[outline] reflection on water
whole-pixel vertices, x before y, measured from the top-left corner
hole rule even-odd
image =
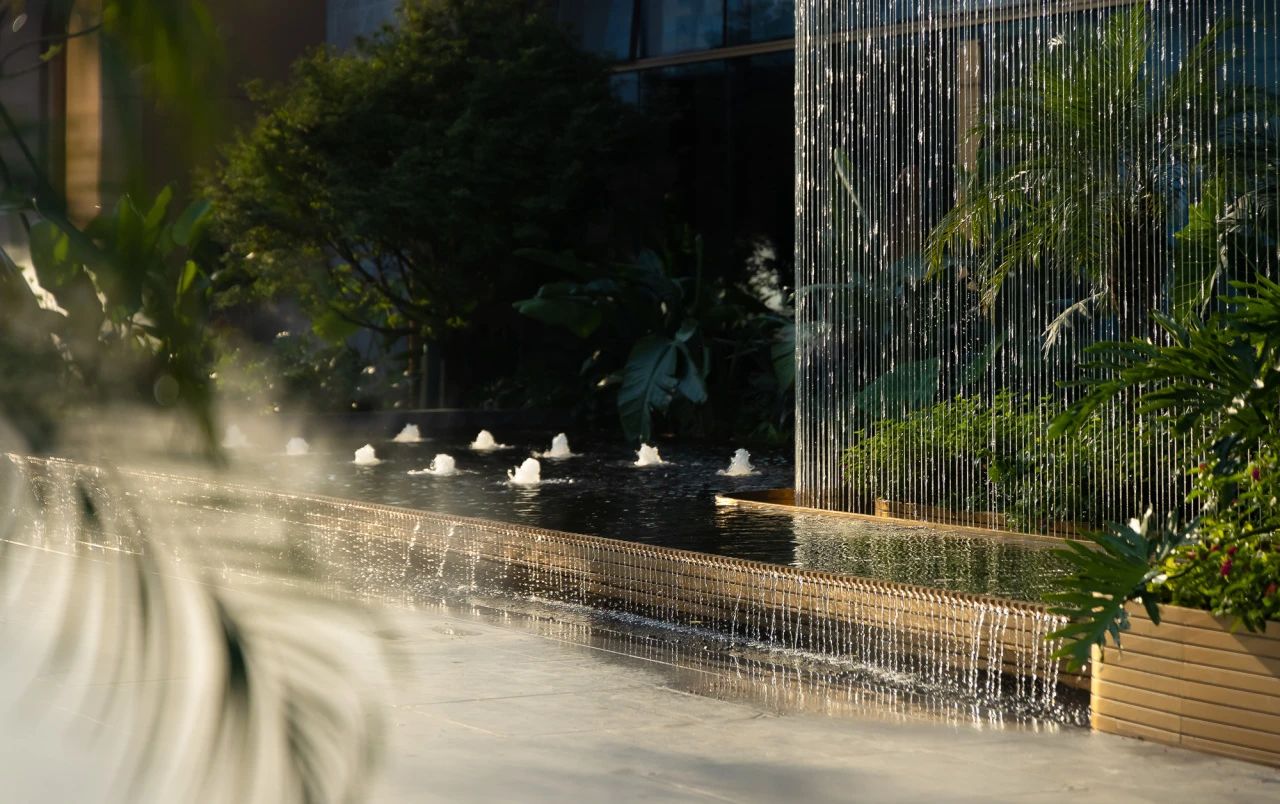
[[[1038,600],[1059,569],[1055,557],[1039,543],[990,539],[960,532],[784,512],[716,507],[715,493],[791,486],[794,471],[788,455],[760,451],[751,456],[755,474],[736,477],[723,475],[724,447],[674,444],[660,445],[667,462],[636,471],[633,452],[618,444],[574,437],[580,458],[543,464],[540,486],[519,486],[507,482],[515,450],[534,452],[546,443],[545,432],[509,436],[513,451],[479,452],[468,450],[469,435],[429,434],[435,449],[464,455],[452,477],[409,473],[422,469],[422,450],[388,442],[378,447],[382,464],[354,471],[337,445],[327,454],[313,454],[302,464],[273,457],[237,465],[245,473],[264,473],[271,485],[318,490],[331,495],[412,507],[446,514],[478,517],[714,554],[1021,599]]]

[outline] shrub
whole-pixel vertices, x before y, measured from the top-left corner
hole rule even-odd
[[[1145,443],[1141,440],[1118,451],[1116,445],[1128,442],[1114,437],[1101,416],[1090,417],[1073,440],[1048,439],[1044,425],[1058,412],[1052,399],[1025,400],[1004,389],[989,399],[965,395],[913,411],[902,418],[881,420],[855,432],[855,443],[844,454],[844,471],[863,509],[870,510],[876,499],[909,501],[966,512],[1003,512],[1011,528],[1029,531],[1064,522],[1101,524],[1101,503],[1119,493],[1115,487],[1130,477],[1120,470]],[[945,482],[975,476],[986,482]]]
[[[291,81],[277,92],[257,94],[266,109],[255,125],[232,146],[206,189],[215,202],[216,232],[229,249],[220,280],[249,287],[251,296],[297,298],[316,323],[317,332],[337,341],[361,327],[386,335],[418,338],[455,352],[449,375],[461,382],[503,373],[509,366],[517,319],[509,303],[533,291],[540,279],[537,269],[513,256],[518,248],[567,248],[614,236],[628,212],[607,198],[634,115],[612,95],[602,63],[576,50],[552,20],[522,0],[413,0],[404,4],[400,21],[344,55],[321,49],[295,65]]]
[[[1136,411],[1156,415],[1170,436],[1201,434],[1207,455],[1195,471],[1196,482],[1188,501],[1201,506],[1199,514],[1181,525],[1179,512],[1170,512],[1161,526],[1154,526],[1151,512],[1141,521],[1095,534],[1096,549],[1070,544],[1066,556],[1074,570],[1054,597],[1056,610],[1073,621],[1056,635],[1068,639],[1061,652],[1079,665],[1088,660],[1092,644],[1103,645],[1109,633],[1115,642],[1128,624],[1123,604],[1140,599],[1158,624],[1160,601],[1192,605],[1234,617],[1247,628],[1257,629],[1276,616],[1277,558],[1274,541],[1280,526],[1276,457],[1280,449],[1280,284],[1261,276],[1254,282],[1233,282],[1237,295],[1218,300],[1221,308],[1206,320],[1193,317],[1183,324],[1156,313],[1155,318],[1169,341],[1161,346],[1142,339],[1098,345],[1090,349],[1101,372],[1088,393],[1053,423],[1053,434],[1074,434],[1098,407],[1129,393],[1136,394]]]

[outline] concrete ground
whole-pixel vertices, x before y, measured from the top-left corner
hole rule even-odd
[[[370,800],[377,802],[597,802],[959,801],[1280,802],[1280,770],[1067,727],[1029,727],[906,705],[885,695],[863,697],[805,686],[795,679],[743,678],[740,670],[653,651],[644,659],[603,640],[586,638],[590,628],[456,609],[392,613],[398,650],[387,764]],[[850,704],[831,707],[830,696]]]

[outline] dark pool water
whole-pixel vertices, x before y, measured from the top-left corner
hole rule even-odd
[[[465,516],[472,516],[768,562],[1037,601],[1060,570],[1057,559],[1042,544],[989,538],[931,528],[874,523],[812,514],[764,511],[715,505],[715,493],[792,486],[792,456],[781,451],[752,453],[757,474],[739,478],[720,474],[729,464],[734,447],[657,443],[666,465],[636,467],[635,452],[616,442],[568,436],[576,458],[542,460],[542,484],[522,487],[507,482],[507,473],[535,451],[549,449],[552,433],[493,433],[509,449],[478,453],[467,447],[475,433],[425,434],[421,444],[397,444],[388,439],[369,439],[382,462],[375,466],[354,466],[352,453],[366,441],[356,438],[337,441],[306,456],[240,454],[238,464],[270,485]],[[427,467],[437,452],[454,456],[460,474],[444,477],[408,474]]]

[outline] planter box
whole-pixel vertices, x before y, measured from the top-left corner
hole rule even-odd
[[[1202,611],[1170,606],[1161,607],[1162,625],[1154,625],[1139,605],[1130,605],[1131,630],[1122,633],[1120,649],[1111,644],[1104,650],[1094,649],[1091,688],[1091,723],[1095,730],[1280,766],[1280,623],[1269,623],[1265,634],[1231,629],[1230,622]]]

